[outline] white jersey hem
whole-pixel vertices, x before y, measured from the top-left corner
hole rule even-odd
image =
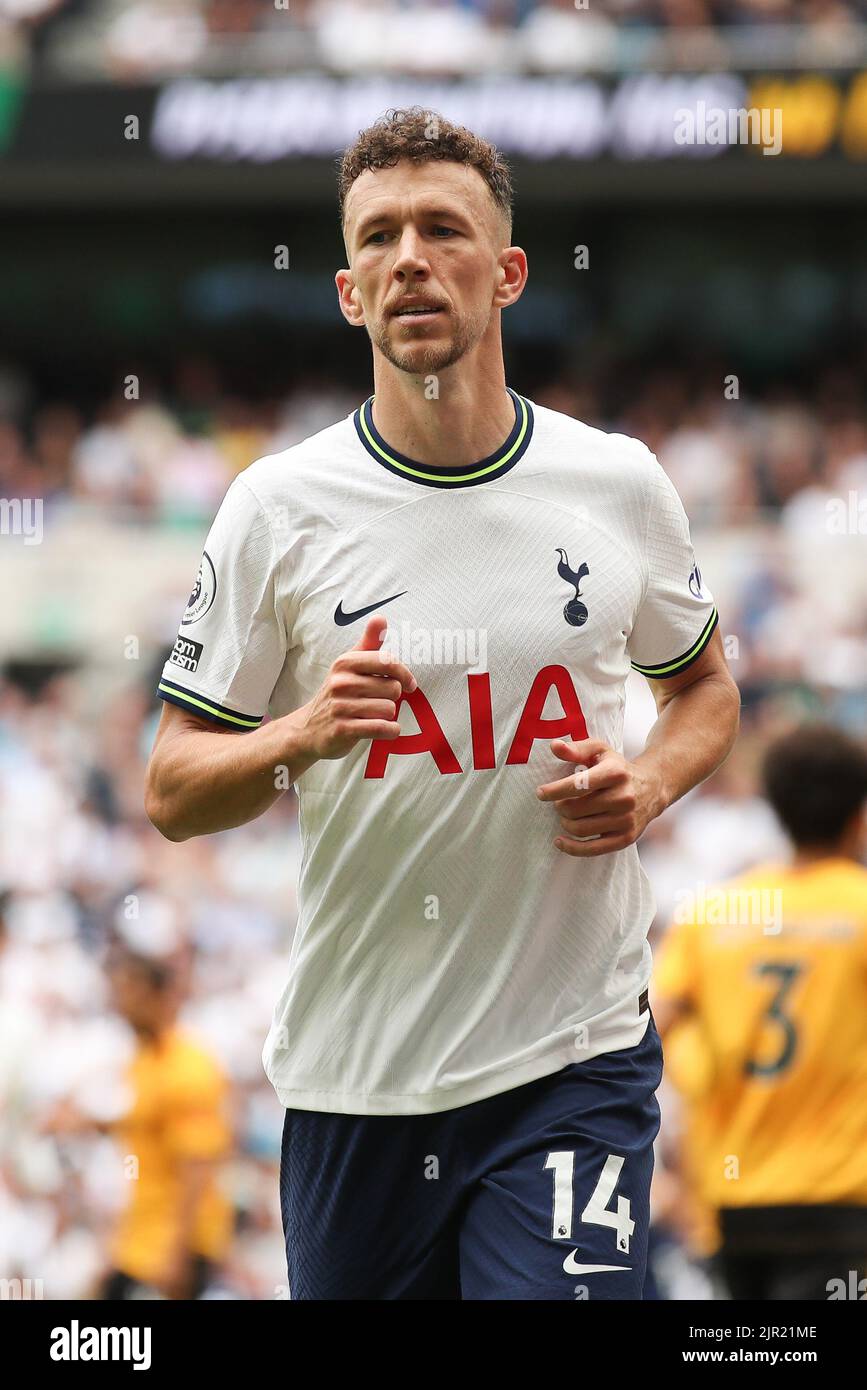
[[[559,1044],[556,1049],[503,1071],[476,1078],[461,1085],[424,1094],[409,1095],[383,1094],[357,1094],[298,1089],[281,1085],[278,1079],[269,1077],[281,1103],[286,1109],[308,1110],[323,1113],[370,1115],[407,1115],[440,1113],[490,1098],[555,1073],[575,1063],[589,1062],[596,1057],[638,1046],[644,1036],[651,1016],[648,1010],[632,1027],[619,1029],[606,1039],[604,1045],[594,1049],[578,1049],[573,1045]]]

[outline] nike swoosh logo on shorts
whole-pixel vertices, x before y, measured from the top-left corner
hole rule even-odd
[[[399,597],[403,596],[407,591],[402,592],[364,607],[351,613],[344,612],[342,608],[342,599],[334,612],[334,620],[337,625],[345,626],[368,614]]]
[[[575,1257],[578,1252],[576,1248],[567,1256],[563,1263],[564,1272],[575,1275],[615,1271],[631,1271],[631,1267],[627,1266],[581,1264],[575,1263]]]

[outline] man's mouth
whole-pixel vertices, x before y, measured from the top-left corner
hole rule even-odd
[[[393,313],[393,317],[404,319],[408,319],[412,318],[416,319],[432,317],[442,311],[439,306],[431,305],[415,305],[396,309]]]

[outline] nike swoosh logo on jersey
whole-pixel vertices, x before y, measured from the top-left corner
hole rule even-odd
[[[578,1252],[576,1248],[567,1256],[563,1263],[564,1272],[575,1275],[615,1271],[630,1271],[632,1267],[626,1266],[579,1264],[574,1261]]]
[[[341,599],[334,614],[334,620],[337,625],[345,626],[404,595],[407,591],[402,592],[364,607],[351,613],[343,612]]]

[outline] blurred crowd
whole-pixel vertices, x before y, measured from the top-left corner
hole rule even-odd
[[[191,958],[181,1024],[205,1045],[230,1083],[232,1147],[222,1166],[221,1184],[233,1210],[234,1236],[212,1296],[260,1299],[285,1297],[285,1269],[279,1223],[278,1170],[282,1112],[262,1071],[261,1047],[275,1000],[283,986],[294,912],[299,849],[294,800],[289,796],[249,830],[170,846],[147,824],[142,807],[143,768],[158,714],[150,680],[125,691],[89,721],[82,713],[81,687],[74,677],[61,676],[26,694],[12,682],[0,685],[0,954],[0,1278],[40,1280],[44,1298],[90,1297],[107,1271],[112,1232],[131,1194],[122,1150],[98,1128],[121,1120],[130,1103],[126,1071],[136,1049],[133,1034],[111,1006],[105,959],[111,942],[158,961],[185,948]],[[94,1126],[67,1132],[56,1120],[69,1107]]]
[[[0,62],[43,65],[56,72],[131,80],[195,70],[271,69],[275,64],[312,64],[342,71],[373,68],[454,72],[490,67],[543,66],[560,59],[566,68],[632,66],[636,54],[658,38],[673,62],[684,61],[697,33],[728,35],[740,29],[754,45],[790,29],[796,45],[804,41],[803,61],[815,61],[815,44],[849,42],[867,18],[867,0],[0,0]]]
[[[105,970],[106,948],[118,938],[143,955],[186,949],[190,962],[180,1022],[201,1039],[230,1081],[232,1145],[220,1177],[233,1212],[234,1236],[210,1297],[270,1299],[286,1297],[278,1193],[281,1109],[261,1069],[261,1046],[284,977],[295,917],[300,843],[292,792],[251,826],[181,844],[169,844],[147,823],[142,806],[143,772],[159,713],[153,691],[165,652],[153,650],[100,693],[89,669],[9,661],[0,685],[0,1277],[42,1279],[46,1298],[88,1296],[105,1272],[109,1237],[129,1193],[115,1143],[101,1128],[124,1110],[124,1071],[133,1051],[132,1033],[113,1008]],[[695,379],[686,371],[645,369],[618,402],[613,381],[563,374],[545,384],[513,383],[538,403],[644,439],[657,453],[684,498],[699,556],[715,545],[717,571],[704,576],[724,589],[723,629],[744,699],[743,736],[724,769],[650,827],[641,854],[658,898],[657,934],[670,922],[679,894],[694,884],[717,882],[785,849],[779,827],[757,793],[757,760],[771,735],[808,713],[857,730],[867,718],[867,596],[827,570],[829,499],[867,496],[867,394],[854,368],[828,366],[808,392],[770,385],[760,395],[727,399],[717,378]],[[44,497],[48,515],[97,516],[118,531],[147,526],[157,538],[180,521],[206,526],[232,476],[258,455],[287,447],[352,410],[358,399],[327,378],[300,380],[285,398],[253,401],[232,395],[213,362],[188,359],[161,391],[143,382],[142,403],[118,393],[92,408],[27,396],[21,382],[0,373],[0,496]],[[627,704],[626,752],[637,752],[653,715],[647,686],[634,676]],[[669,1250],[669,1297],[710,1296],[697,1265]],[[55,1118],[70,1103],[95,1127],[65,1132]],[[810,569],[813,544],[819,544],[824,573]]]

